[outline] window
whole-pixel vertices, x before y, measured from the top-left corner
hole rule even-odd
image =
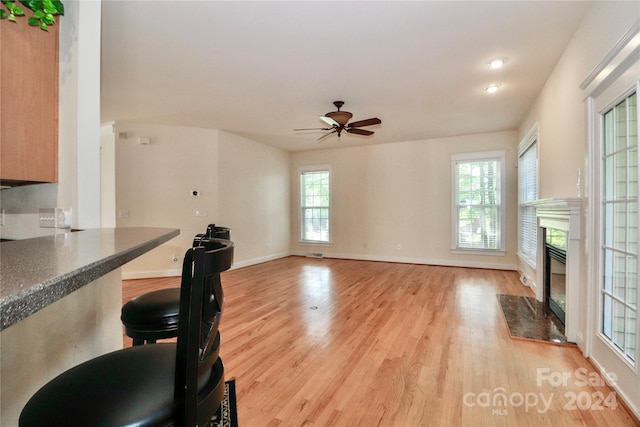
[[[518,170],[518,187],[519,209],[518,232],[518,255],[534,268],[536,267],[537,242],[537,226],[536,209],[532,204],[538,197],[538,160],[537,147],[538,129],[536,125],[522,141],[519,147]]]
[[[600,325],[600,332],[628,361],[635,362],[637,355],[636,339],[637,335],[638,237],[638,131],[637,93],[633,93],[603,114],[602,179],[602,224],[603,230],[601,255],[602,273],[600,287],[602,314]]]
[[[330,242],[330,168],[322,167],[316,168],[301,168],[300,171],[300,237],[301,241],[312,242]]]
[[[504,198],[505,184],[504,161],[505,155],[503,150],[498,152],[472,153],[452,156],[453,184],[453,203],[454,221],[452,245],[454,250],[504,251]]]

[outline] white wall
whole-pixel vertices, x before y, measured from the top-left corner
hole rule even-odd
[[[113,123],[101,126],[100,159],[100,184],[101,216],[101,228],[116,228],[116,177],[115,164],[116,144],[115,127]]]
[[[236,245],[234,266],[248,265],[288,255],[289,227],[288,171],[289,155],[284,151],[218,130],[148,124],[116,122],[116,136],[126,133],[127,137],[116,142],[116,210],[118,227],[145,226],[179,228],[182,235],[123,266],[124,278],[171,276],[180,274],[182,256],[193,241],[195,234],[204,233],[209,223],[231,228],[231,237]],[[139,137],[150,137],[150,144],[146,145],[138,142]],[[198,190],[200,195],[196,197],[192,196],[192,190]],[[126,210],[128,217],[122,215]]]
[[[192,244],[194,235],[205,231],[208,224],[218,221],[218,153],[217,130],[158,125],[115,122],[116,135],[127,135],[126,139],[117,139],[116,147],[116,227],[156,227],[177,228],[182,231],[179,236],[123,266],[123,277],[128,278],[180,275],[184,253]],[[150,137],[150,144],[139,144],[138,137]],[[191,190],[198,190],[200,195],[196,197],[191,195]],[[206,216],[195,216],[196,211],[206,212]]]
[[[582,176],[582,196],[584,196],[588,172],[585,168],[587,152],[587,119],[584,101],[585,93],[578,87],[640,15],[640,7],[637,2],[594,2],[531,108],[519,129],[519,140],[528,132],[535,122],[539,122],[539,198],[564,197],[578,197],[576,182],[579,168]]]
[[[447,265],[473,266],[492,268],[515,269],[517,264],[516,212],[517,176],[515,165],[517,138],[516,131],[501,132],[387,144],[293,153],[291,165],[291,253],[323,252],[324,256]],[[507,182],[507,256],[485,256],[452,254],[451,246],[451,154],[496,150],[507,150],[506,164]],[[332,168],[332,243],[327,245],[312,245],[299,243],[298,166],[328,163]]]
[[[289,186],[289,153],[224,131],[219,131],[219,224],[231,228],[231,237],[235,244],[234,266],[238,267],[289,255]]]

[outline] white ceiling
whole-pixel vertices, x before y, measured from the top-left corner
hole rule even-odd
[[[102,85],[101,106],[103,122],[126,120],[221,129],[291,151],[414,140],[516,129],[564,50],[590,3],[575,1],[354,1],[319,1],[136,1],[102,0]],[[383,124],[365,128],[376,132],[371,137],[343,134],[340,140],[334,135],[317,142],[324,132],[293,132],[294,128],[324,127],[318,116],[334,110],[333,100],[345,100],[344,110],[352,112],[354,121],[378,116]],[[510,58],[502,70],[492,70],[484,64],[495,57]],[[489,95],[482,90],[492,81],[501,84],[499,92]]]

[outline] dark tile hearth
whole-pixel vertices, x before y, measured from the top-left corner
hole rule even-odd
[[[570,344],[567,340],[564,334],[564,326],[560,321],[543,302],[538,301],[534,298],[530,297],[507,295],[497,295],[510,335],[512,338],[533,340],[555,344]]]

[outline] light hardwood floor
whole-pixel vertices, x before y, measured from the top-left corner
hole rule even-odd
[[[510,339],[496,296],[501,293],[532,296],[529,290],[520,283],[516,272],[377,262],[290,257],[222,273],[226,302],[221,327],[221,356],[225,364],[225,377],[236,379],[240,427],[279,426],[640,426],[607,386],[596,384],[602,379],[577,348]],[[124,301],[149,290],[179,285],[179,278],[124,280]],[[567,380],[555,382],[563,375]]]

